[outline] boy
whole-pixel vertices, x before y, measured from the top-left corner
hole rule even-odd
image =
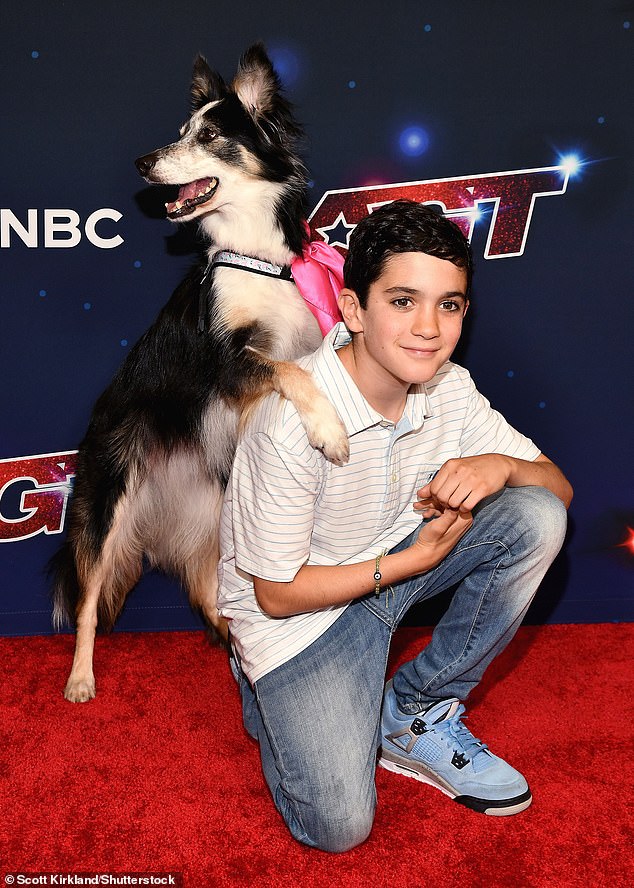
[[[296,840],[329,851],[344,851],[363,841],[371,830],[376,802],[374,774],[378,751],[382,766],[430,784],[473,810],[505,816],[526,809],[533,798],[524,777],[472,736],[461,720],[464,701],[491,661],[512,639],[546,571],[562,544],[572,489],[559,469],[487,404],[465,370],[449,362],[467,310],[472,268],[469,246],[457,226],[423,205],[399,200],[378,209],[358,225],[351,237],[339,302],[344,321],[328,334],[318,352],[301,360],[338,409],[350,435],[350,462],[338,468],[310,447],[293,405],[272,395],[259,406],[237,452],[221,520],[220,611],[229,621],[233,652],[232,666],[241,688],[245,728],[259,741],[264,774],[276,805]],[[409,606],[459,584],[427,647],[384,687],[390,637]]]

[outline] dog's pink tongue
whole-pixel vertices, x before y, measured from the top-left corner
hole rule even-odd
[[[179,191],[178,200],[182,202],[188,199],[192,199],[198,196],[202,191],[203,193],[211,181],[210,177],[205,179],[196,180],[180,187]]]
[[[198,206],[212,199],[214,191],[218,184],[218,179],[210,177],[188,183],[179,187],[179,193],[176,201],[166,203],[166,209],[168,217],[173,218],[179,218],[187,215],[192,212]]]

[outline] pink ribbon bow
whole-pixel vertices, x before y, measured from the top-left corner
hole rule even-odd
[[[301,295],[318,322],[321,332],[325,336],[342,318],[336,301],[343,284],[343,269],[344,259],[336,249],[321,241],[311,241],[304,249],[302,256],[295,258],[291,264],[292,274]]]

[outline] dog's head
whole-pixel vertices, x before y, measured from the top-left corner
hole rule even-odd
[[[280,82],[262,45],[257,43],[244,53],[232,83],[228,85],[217,72],[212,71],[202,55],[195,60],[191,89],[192,115],[181,129],[178,141],[136,159],[136,167],[149,183],[179,185],[177,200],[166,203],[167,217],[175,221],[193,219],[231,205],[235,207],[249,199],[252,204],[256,197],[278,203],[280,198],[291,195],[305,207],[306,172],[294,149],[302,134],[289,105],[280,92]]]

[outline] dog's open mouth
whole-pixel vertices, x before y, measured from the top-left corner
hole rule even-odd
[[[173,202],[168,202],[165,204],[166,208],[167,217],[171,219],[182,217],[187,215],[194,211],[194,209],[212,199],[219,184],[219,180],[215,177],[196,180],[187,184],[180,186],[177,199]]]

